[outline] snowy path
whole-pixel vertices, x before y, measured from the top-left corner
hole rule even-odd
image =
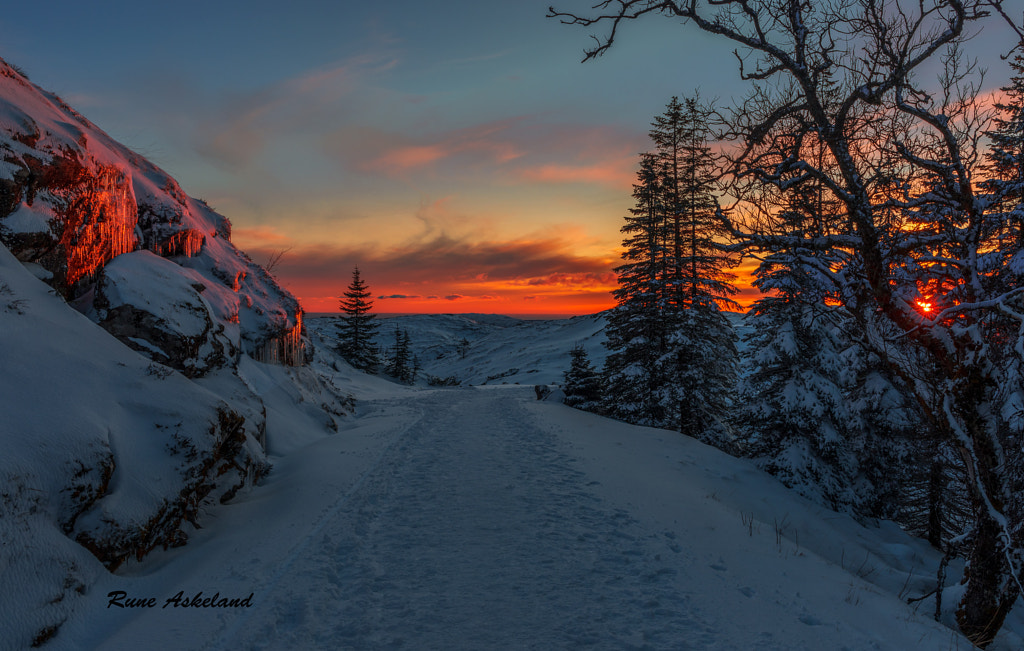
[[[270,480],[242,502],[216,511],[187,547],[160,554],[99,583],[88,606],[63,628],[53,648],[132,648],[225,649],[701,649],[946,648],[952,633],[904,610],[897,600],[758,525],[748,533],[735,509],[720,500],[730,492],[753,504],[775,504],[791,513],[800,507],[748,466],[673,433],[625,426],[556,405],[536,404],[528,387],[407,392],[364,402],[356,426],[281,457]],[[160,608],[179,589],[190,595],[254,596],[252,608],[227,610]],[[156,609],[107,609],[105,595],[112,589],[158,600]],[[826,536],[803,523],[804,535]]]
[[[286,590],[274,589],[274,603],[246,614],[249,621],[222,648],[261,648],[262,642],[273,638],[270,648],[286,648],[308,643],[338,643],[356,649],[407,645],[411,648],[544,648],[608,643],[620,646],[651,644],[662,649],[709,639],[705,627],[687,615],[687,597],[675,589],[671,539],[647,538],[625,512],[608,507],[590,492],[585,477],[547,434],[531,426],[518,398],[501,391],[452,391],[425,402],[423,416],[407,430],[329,524],[320,531],[306,558],[292,569]]]

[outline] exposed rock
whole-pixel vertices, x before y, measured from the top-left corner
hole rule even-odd
[[[231,223],[203,202],[190,197],[161,169],[119,144],[55,96],[37,88],[0,59],[0,333],[0,368],[9,369],[10,381],[0,394],[0,575],[19,590],[0,591],[6,638],[19,648],[43,644],[56,635],[77,601],[104,571],[158,548],[183,544],[204,505],[225,501],[267,473],[268,430],[299,419],[318,432],[352,410],[347,395],[321,384],[311,369],[270,366],[252,360],[298,366],[312,350],[305,345],[302,312],[297,300],[230,243]]]
[[[140,559],[157,547],[166,548],[184,545],[188,538],[182,526],[186,522],[195,523],[200,506],[208,495],[222,484],[220,477],[232,469],[243,480],[227,487],[221,501],[228,499],[242,486],[248,472],[255,472],[258,478],[269,466],[263,462],[250,470],[239,460],[246,443],[245,418],[224,406],[217,408],[217,422],[210,426],[207,443],[212,443],[206,451],[198,449],[196,438],[182,435],[177,436],[171,452],[184,458],[183,475],[185,482],[177,500],[166,500],[144,523],[130,522],[105,518],[93,519],[91,526],[77,532],[76,539],[110,570],[114,570],[131,557]]]
[[[6,162],[21,165],[20,171],[4,182],[0,202],[6,211],[0,218],[0,239],[21,261],[38,263],[53,274],[53,286],[65,297],[74,298],[103,265],[118,255],[136,248],[136,208],[130,175],[120,167],[82,160],[76,152],[62,151],[47,158],[25,155],[19,159],[8,156]]]

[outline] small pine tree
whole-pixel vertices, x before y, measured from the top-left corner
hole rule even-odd
[[[417,378],[419,373],[422,369],[420,361],[418,355],[414,354],[412,356],[408,381],[411,384],[415,382]]]
[[[402,382],[413,383],[419,370],[419,362],[417,357],[411,353],[411,340],[408,330],[399,330],[396,326],[394,344],[390,350],[386,370],[388,374]]]
[[[599,411],[602,393],[601,381],[597,372],[593,367],[583,346],[577,343],[570,351],[570,369],[564,373],[564,391],[565,395],[564,404],[586,411]]]
[[[343,316],[338,326],[338,346],[337,351],[349,364],[358,369],[373,373],[377,371],[379,364],[379,353],[374,341],[378,326],[375,320],[375,315],[370,313],[372,306],[371,294],[368,287],[361,277],[358,267],[354,267],[352,281],[340,300],[340,308]]]

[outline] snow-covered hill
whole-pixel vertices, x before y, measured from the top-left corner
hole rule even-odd
[[[601,368],[608,353],[605,347],[606,313],[564,319],[524,320],[498,315],[467,314],[407,315],[380,319],[376,343],[385,354],[395,343],[395,330],[409,333],[411,351],[420,361],[422,378],[452,379],[461,386],[510,384],[553,385],[562,383],[564,373],[570,366],[570,350],[577,345],[582,346],[595,368]],[[307,320],[309,329],[321,337],[325,346],[336,347],[337,316],[320,315]],[[740,313],[726,313],[740,337],[747,331]]]
[[[420,378],[436,378],[463,385],[528,384],[558,384],[569,365],[569,351],[576,343],[585,346],[592,360],[602,361],[605,355],[604,317],[600,314],[561,320],[523,320],[497,315],[463,314],[443,314],[439,315],[409,315],[381,319],[376,343],[386,353],[395,344],[395,330],[409,332],[411,353],[415,354],[421,366]],[[335,346],[337,317],[323,316],[307,320],[309,329],[318,334],[326,346]]]

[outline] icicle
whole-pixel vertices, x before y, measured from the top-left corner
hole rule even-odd
[[[162,257],[172,257],[177,256],[194,257],[199,254],[205,242],[205,235],[201,232],[194,229],[185,229],[176,232],[168,238],[160,242],[154,242],[151,248],[153,252]]]
[[[305,363],[302,339],[302,312],[297,312],[296,317],[296,325],[278,337],[274,337],[266,341],[253,352],[253,359],[265,363],[278,364],[290,366],[301,366]]]
[[[73,188],[69,191],[68,202],[69,208],[65,216],[65,232],[62,238],[66,248],[67,264],[67,281],[69,285],[84,279],[91,279],[99,269],[115,256],[134,250],[136,246],[137,209],[130,179],[126,173],[114,167],[100,166],[92,183]]]

